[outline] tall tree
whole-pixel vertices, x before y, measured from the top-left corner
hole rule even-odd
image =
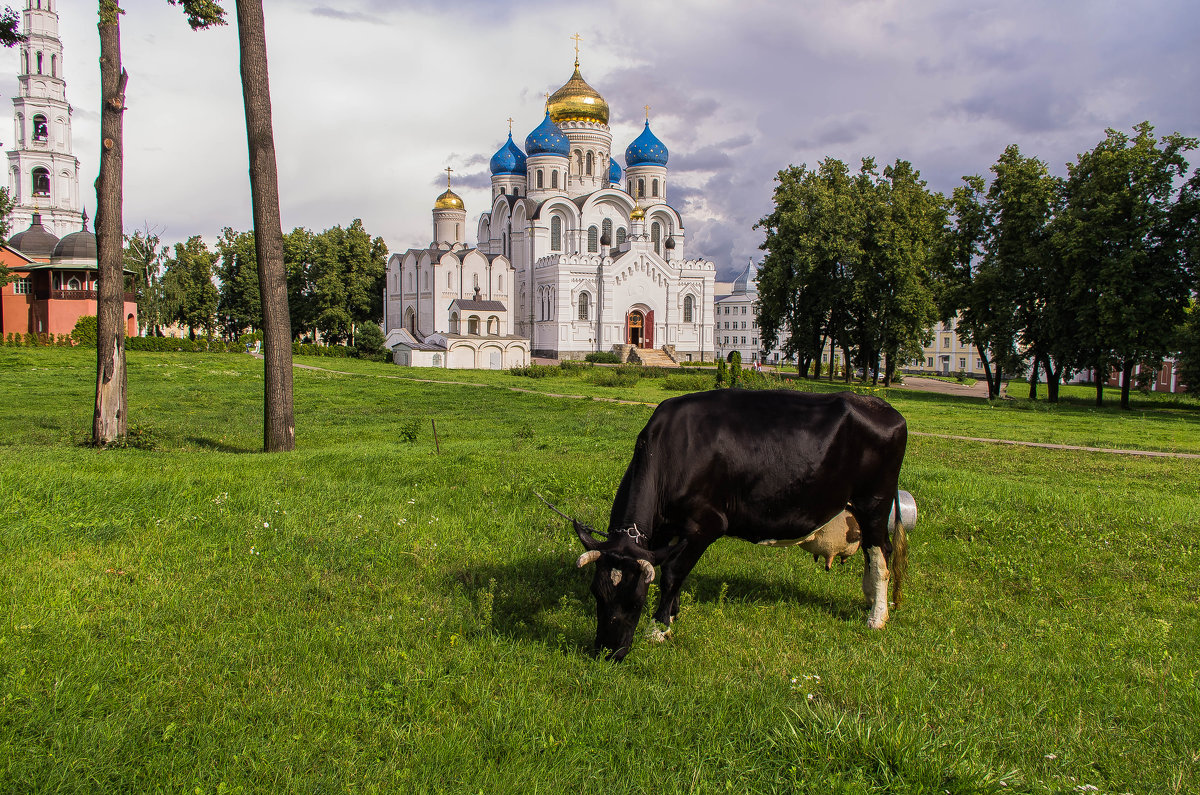
[[[283,238],[279,207],[278,184],[267,62],[265,24],[261,0],[236,0],[242,80],[250,165],[250,175],[258,269],[264,321],[265,395],[264,449],[269,452],[294,450],[295,434],[292,379],[292,351],[286,275],[283,259]]]
[[[123,295],[124,291],[122,214],[123,198],[123,116],[128,75],[121,66],[119,17],[122,12],[115,0],[99,0],[99,17],[101,96],[101,145],[99,174],[96,181],[97,205],[95,228],[98,258],[97,325],[97,376],[92,434],[93,444],[106,445],[125,435],[127,424],[125,333],[123,321]]]
[[[1191,282],[1188,271],[1187,229],[1176,207],[1189,167],[1184,155],[1200,142],[1176,133],[1156,139],[1149,121],[1135,125],[1133,136],[1109,128],[1104,141],[1069,165],[1065,189],[1065,206],[1058,226],[1063,256],[1071,276],[1072,299],[1084,341],[1081,345],[1096,373],[1098,403],[1102,401],[1103,382],[1113,365],[1122,372],[1121,408],[1128,409],[1133,369],[1140,362],[1156,368],[1171,350],[1188,304]]]
[[[190,337],[194,339],[197,328],[211,334],[215,326],[219,295],[213,280],[216,256],[209,251],[201,236],[193,236],[184,243],[175,243],[173,256],[167,260],[163,281],[165,318],[188,328]]]
[[[11,230],[11,214],[16,204],[6,188],[0,188],[0,242],[6,241]],[[7,267],[0,263],[0,288],[14,279]]]
[[[219,323],[224,334],[231,339],[249,330],[262,329],[262,310],[254,233],[250,231],[240,233],[226,227],[216,245],[220,262],[217,273],[220,284],[220,299],[218,307]]]
[[[26,36],[20,33],[20,19],[18,13],[10,6],[5,6],[4,11],[0,13],[0,46],[11,47],[26,40]]]
[[[140,329],[152,336],[160,336],[164,310],[162,282],[164,262],[169,250],[161,242],[160,235],[147,223],[145,227],[125,237],[124,268],[133,273],[135,299],[138,306],[138,320]]]

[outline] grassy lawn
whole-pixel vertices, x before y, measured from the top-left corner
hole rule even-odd
[[[79,446],[90,426],[95,352],[0,348],[0,382],[9,406],[0,415],[0,792],[881,792],[1194,792],[1200,790],[1200,626],[1200,462],[911,438],[902,482],[920,505],[906,601],[883,633],[866,630],[860,555],[827,575],[798,549],[766,550],[730,540],[713,546],[687,583],[674,640],[651,646],[640,637],[625,663],[615,666],[590,657],[594,605],[572,532],[533,498],[535,489],[587,522],[602,527],[635,438],[653,408],[605,400],[659,401],[671,395],[659,378],[611,388],[568,375],[533,380],[496,372],[418,370],[351,360],[297,360],[354,375],[296,370],[297,452],[261,455],[262,363],[239,355],[130,353],[130,418],[153,449],[95,451]],[[1093,408],[1086,388],[1057,406],[888,391],[914,431],[1200,453],[1200,409],[1195,401],[1135,396],[1135,412]]]

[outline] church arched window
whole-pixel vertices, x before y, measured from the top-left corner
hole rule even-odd
[[[50,172],[41,166],[32,170],[32,180],[33,196],[49,197],[50,193]]]
[[[504,289],[504,278],[503,274],[498,276],[498,281],[497,288],[498,292],[503,293]]]
[[[586,153],[585,173],[589,176],[593,175],[594,165],[594,154],[590,151]]]
[[[489,335],[499,335],[500,331],[500,321],[498,316],[493,315],[488,318],[487,325],[487,330]]]
[[[456,313],[452,313],[450,317],[450,330],[452,334],[456,334],[460,333],[459,320],[459,315]]]
[[[689,295],[684,297],[683,310],[683,322],[688,323],[693,322],[694,308],[694,301],[693,296]]]
[[[45,115],[38,114],[33,117],[33,140],[37,142],[46,142],[48,139],[48,125]]]
[[[551,171],[551,189],[558,189],[558,170]]]
[[[36,54],[36,70],[39,75],[43,73],[43,54],[40,50]]]
[[[28,74],[30,70],[29,52],[23,49],[22,54],[23,73]]]
[[[472,315],[468,318],[467,325],[467,333],[470,335],[474,335],[478,336],[480,332],[480,317]]]
[[[557,215],[551,217],[550,236],[550,247],[552,251],[561,251],[562,247],[562,225],[561,218]]]
[[[543,170],[539,169],[536,173],[536,185],[538,189],[544,188],[544,177]]]
[[[613,227],[611,219],[606,219],[602,220],[601,233],[601,239],[606,239],[610,242],[607,244],[611,245],[613,238]]]
[[[579,294],[578,305],[578,319],[584,321],[589,320],[590,306],[590,295],[586,291]]]
[[[583,155],[581,150],[577,149],[573,152],[574,165],[576,173],[581,174],[583,173]]]
[[[654,222],[651,227],[651,238],[656,254],[661,254],[661,226],[658,222]]]
[[[588,253],[598,253],[598,242],[599,234],[598,229],[594,224],[588,228]]]
[[[51,77],[57,77],[57,58],[56,54],[51,54]]]
[[[659,197],[659,183],[657,179],[653,179],[651,185],[651,193],[652,197]]]
[[[638,179],[637,184],[637,195],[639,199],[645,196],[645,179]]]
[[[446,285],[447,289],[453,289],[453,272],[451,271],[447,273]]]
[[[628,182],[628,192],[631,196],[633,194],[634,188],[632,179],[631,178]]]
[[[621,227],[617,229],[616,236],[616,241],[617,245],[621,245],[625,243],[627,238],[627,233],[625,227]]]

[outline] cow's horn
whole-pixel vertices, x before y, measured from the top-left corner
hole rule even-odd
[[[644,575],[646,583],[651,583],[655,577],[655,571],[653,565],[647,560],[638,558],[638,563]]]
[[[595,561],[600,558],[601,554],[600,550],[589,550],[580,555],[577,561],[577,567],[581,568]]]

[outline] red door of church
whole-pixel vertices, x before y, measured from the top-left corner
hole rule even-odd
[[[654,312],[650,310],[644,314],[639,310],[632,310],[627,314],[626,333],[626,344],[639,348],[652,348],[654,344],[653,339],[653,324]]]

